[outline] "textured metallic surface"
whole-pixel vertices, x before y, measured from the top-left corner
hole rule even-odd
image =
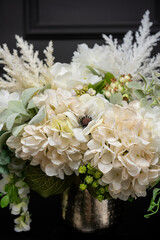
[[[101,202],[97,200],[97,199],[90,195],[90,193],[86,190],[82,192],[73,188],[71,188],[71,190],[65,193],[64,194],[62,200],[62,216],[66,223],[75,228],[75,229],[85,233],[89,233],[96,232],[107,229],[115,223],[117,222],[121,213],[121,201],[112,199],[104,200]]]

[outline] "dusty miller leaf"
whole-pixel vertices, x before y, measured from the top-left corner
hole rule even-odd
[[[120,104],[121,103],[123,98],[122,99],[122,95],[119,91],[118,93],[116,93],[112,95],[111,94],[110,101],[112,104]]]

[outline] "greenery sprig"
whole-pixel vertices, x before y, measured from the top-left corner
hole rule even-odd
[[[102,80],[94,84],[90,84],[89,83],[88,88],[92,88],[97,92],[95,93],[100,93],[104,95],[111,103],[116,104],[121,104],[122,100],[129,102],[136,99],[140,101],[142,100],[143,104],[146,102],[146,105],[150,105],[151,107],[156,105],[160,105],[160,84],[159,77],[160,77],[158,73],[154,73],[152,76],[152,80],[149,80],[140,74],[139,75],[141,79],[138,81],[132,81],[132,77],[130,74],[126,75],[121,75],[117,80],[114,75],[109,72],[106,73],[101,75],[97,73],[96,69],[92,69],[94,68],[88,66],[87,68],[95,75],[101,76]]]
[[[154,188],[153,193],[152,199],[151,200],[150,205],[147,211],[148,211],[148,214],[144,215],[145,218],[148,218],[152,215],[156,214],[158,211],[160,207],[160,188]]]

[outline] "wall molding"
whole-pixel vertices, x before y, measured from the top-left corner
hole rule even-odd
[[[25,30],[25,35],[26,39],[52,39],[50,38],[59,39],[101,39],[102,33],[108,34],[112,34],[114,36],[120,37],[126,33],[130,28],[134,31],[138,29],[140,19],[135,19],[124,21],[112,21],[105,23],[94,25],[90,24],[81,24],[80,21],[77,25],[75,24],[70,24],[66,18],[65,24],[59,23],[57,18],[55,23],[54,21],[48,22],[44,16],[40,16],[40,11],[44,10],[39,8],[41,7],[40,0],[25,0],[24,10],[25,12],[24,16],[25,16],[24,22]],[[157,32],[160,28],[160,16],[158,12],[160,8],[160,0],[152,0],[150,2],[152,9],[155,9],[154,19],[151,19],[153,23],[152,32]],[[146,9],[141,3],[141,11],[144,13]],[[137,5],[139,1],[137,0]],[[58,13],[56,16],[58,17]],[[54,10],[53,13],[54,15]]]

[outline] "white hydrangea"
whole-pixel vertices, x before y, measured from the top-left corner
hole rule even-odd
[[[157,121],[157,125],[159,125],[159,113],[152,114],[148,117],[140,113],[145,111],[143,110],[136,111],[137,102],[135,102],[126,107],[122,107],[115,104],[106,110],[103,116],[103,123],[95,128],[91,132],[92,138],[87,145],[89,149],[85,152],[84,161],[89,162],[103,172],[103,176],[100,183],[103,185],[109,184],[109,191],[112,197],[116,198],[118,197],[123,200],[127,200],[130,195],[134,197],[139,196],[145,196],[147,187],[160,177],[160,164],[159,157],[157,153],[157,138],[160,142],[159,136],[160,132],[157,127],[157,132],[155,135],[154,122]]]
[[[10,136],[7,141],[7,145],[12,149],[15,149],[16,156],[24,160],[30,159],[32,165],[40,165],[42,169],[47,175],[59,177],[63,179],[65,174],[70,175],[74,172],[78,175],[78,169],[83,157],[83,155],[87,148],[87,143],[89,139],[89,134],[93,128],[101,123],[101,116],[105,110],[107,102],[105,99],[100,96],[90,96],[89,94],[85,94],[80,97],[74,97],[66,90],[59,89],[55,90],[47,90],[42,94],[32,99],[39,108],[44,104],[46,105],[47,116],[49,116],[48,121],[43,125],[27,125],[24,129],[22,136]]]

